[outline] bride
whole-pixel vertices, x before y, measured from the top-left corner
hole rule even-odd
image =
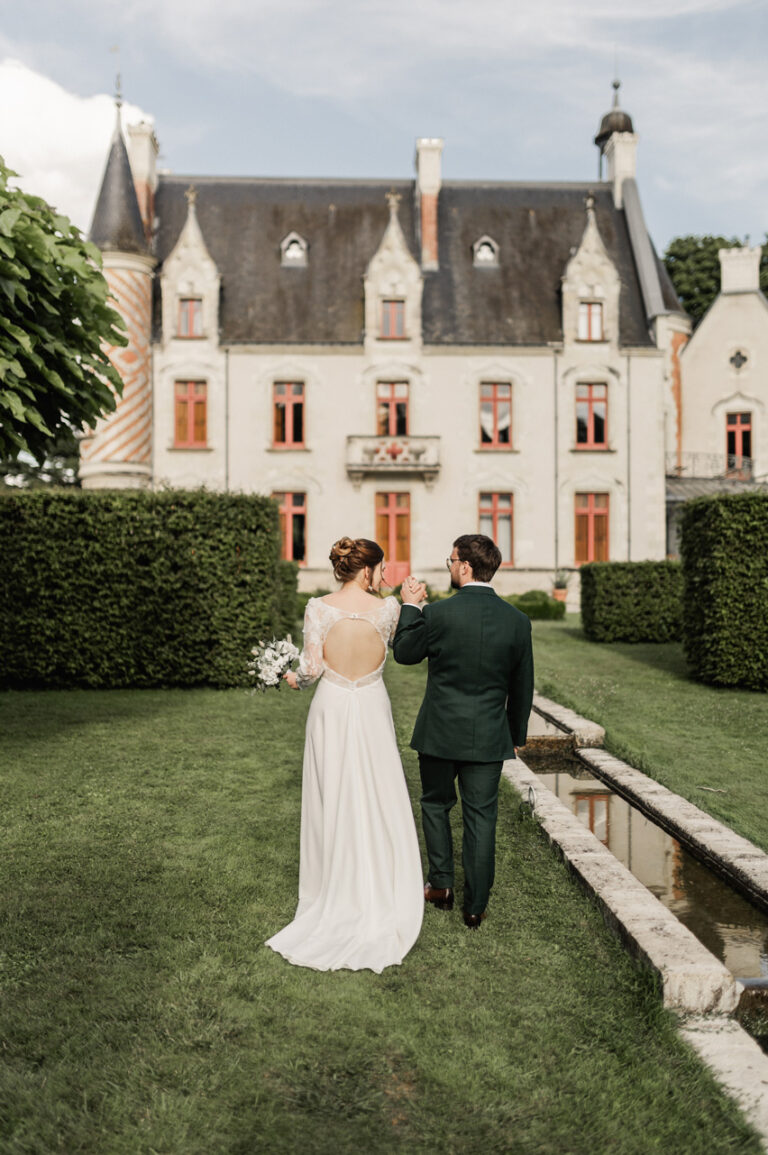
[[[302,689],[321,678],[307,717],[303,772],[300,848],[299,899],[294,920],[266,942],[291,963],[320,970],[369,969],[379,973],[387,966],[401,963],[419,935],[424,905],[420,856],[415,825],[397,746],[389,699],[382,676],[387,650],[396,630],[400,609],[395,597],[375,598],[382,585],[383,551],[374,541],[344,537],[332,546],[330,558],[340,591],[308,602],[304,622],[304,647],[297,672],[284,675],[292,689]]]

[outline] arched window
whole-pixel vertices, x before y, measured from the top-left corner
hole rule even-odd
[[[286,267],[301,268],[307,266],[308,245],[305,239],[295,232],[290,232],[281,243],[281,266]]]
[[[484,235],[477,240],[473,246],[473,263],[475,267],[483,268],[498,267],[499,263],[499,246],[491,237]]]

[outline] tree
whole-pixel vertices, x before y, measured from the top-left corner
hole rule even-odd
[[[735,238],[704,236],[684,236],[672,240],[667,248],[663,259],[677,294],[686,312],[691,316],[695,327],[700,321],[720,290],[720,265],[718,255],[718,249],[740,246],[742,242]],[[763,292],[768,292],[768,242],[763,247],[760,268],[760,286]]]
[[[79,446],[76,437],[68,427],[62,427],[61,432],[47,444],[44,461],[39,462],[23,451],[14,461],[0,460],[0,488],[35,489],[51,486],[79,487]]]
[[[115,409],[115,394],[122,394],[122,380],[107,356],[106,345],[127,345],[122,318],[109,304],[109,289],[101,270],[101,254],[69,221],[41,199],[7,186],[13,175],[0,156],[0,461],[13,462],[25,451],[42,463],[59,437],[93,425],[98,417]]]

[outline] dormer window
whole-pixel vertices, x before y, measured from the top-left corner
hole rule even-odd
[[[498,267],[499,263],[499,246],[492,238],[486,235],[477,240],[473,246],[473,263],[475,267],[482,268],[487,268]]]
[[[381,326],[380,331],[381,337],[385,339],[403,339],[405,335],[405,301],[401,298],[389,298],[382,300]]]
[[[180,297],[179,302],[177,333],[178,338],[197,338],[203,336],[203,322],[202,297]]]
[[[281,241],[281,265],[285,267],[300,268],[306,267],[307,263],[308,245],[305,239],[296,232],[292,232]]]
[[[579,305],[578,324],[578,340],[583,341],[604,341],[603,317],[603,302],[581,301]]]

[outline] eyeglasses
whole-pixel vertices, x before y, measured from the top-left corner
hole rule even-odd
[[[452,565],[458,562],[461,562],[461,559],[457,557],[453,558],[449,557],[450,558],[446,558],[446,565],[449,571],[451,569]]]

